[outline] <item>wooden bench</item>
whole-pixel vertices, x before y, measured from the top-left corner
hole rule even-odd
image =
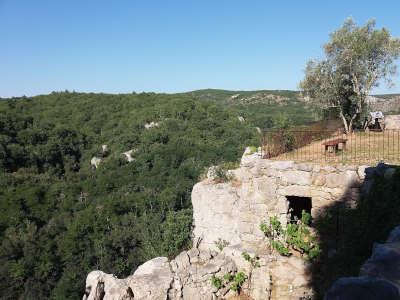
[[[325,153],[327,152],[332,153],[336,153],[339,149],[339,145],[343,146],[342,147],[342,151],[346,149],[346,145],[347,139],[341,138],[337,138],[339,139],[330,140],[323,143],[321,144],[325,146]]]

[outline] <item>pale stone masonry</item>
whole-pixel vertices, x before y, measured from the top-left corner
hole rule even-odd
[[[241,290],[253,300],[275,299],[311,299],[313,294],[310,284],[309,262],[298,256],[283,257],[269,251],[268,244],[259,228],[260,223],[267,220],[271,215],[277,215],[285,224],[290,217],[289,206],[299,200],[308,200],[310,212],[315,216],[325,205],[331,205],[337,200],[351,206],[359,196],[361,185],[365,178],[366,166],[327,166],[299,163],[291,161],[273,161],[262,159],[257,153],[251,154],[250,148],[245,151],[239,169],[228,171],[234,178],[227,183],[219,183],[215,177],[215,168],[210,168],[206,179],[195,185],[192,192],[193,216],[193,246],[189,251],[184,251],[172,260],[162,257],[153,259],[140,266],[133,274],[124,279],[119,279],[112,275],[97,271],[93,271],[87,276],[84,300],[139,299],[180,299],[201,300],[228,299],[235,295],[227,286],[218,289],[210,283],[213,276],[221,278],[228,273],[243,272],[247,278]],[[246,252],[253,257],[259,257],[258,266],[254,266],[244,259],[242,252]],[[217,247],[216,241],[223,242],[223,247]]]
[[[231,171],[235,178],[230,182],[216,184],[211,175],[205,180],[196,184],[193,189],[192,196],[194,227],[193,233],[195,238],[201,239],[200,248],[207,248],[216,249],[215,242],[220,239],[228,242],[232,245],[240,243],[246,247],[257,248],[263,244],[264,237],[259,228],[261,222],[268,220],[270,216],[278,215],[282,223],[286,223],[288,219],[289,203],[287,197],[294,196],[311,198],[311,215],[316,216],[320,210],[336,201],[342,201],[351,206],[360,195],[359,189],[364,179],[366,166],[325,166],[314,164],[297,163],[293,161],[274,161],[262,159],[258,153],[243,155],[239,169]]]

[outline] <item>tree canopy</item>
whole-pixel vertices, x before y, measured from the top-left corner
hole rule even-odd
[[[253,126],[275,125],[273,117],[284,110],[291,116],[301,115],[295,122],[304,122],[305,108],[298,103],[287,105],[235,105],[194,97],[192,93],[175,94],[135,93],[118,95],[66,92],[47,95],[7,99],[0,102],[0,299],[78,299],[83,291],[86,274],[96,268],[122,277],[128,275],[145,261],[158,256],[172,256],[189,246],[192,218],[190,195],[193,186],[207,167],[224,162],[235,162],[242,155],[245,146],[259,144],[259,135]],[[92,171],[90,163],[92,157],[102,158],[98,168]],[[128,163],[122,153],[133,149],[133,161]],[[153,122],[159,124],[147,130],[144,124]],[[238,115],[245,115],[246,122],[238,121]],[[102,150],[102,144],[109,146],[105,154]]]
[[[325,57],[320,60],[312,60],[308,62],[305,71],[305,77],[300,84],[301,89],[319,106],[325,108],[337,108],[338,116],[342,119],[346,132],[351,132],[355,121],[362,115],[366,102],[366,98],[374,87],[378,86],[383,81],[390,85],[393,77],[396,73],[396,60],[400,55],[400,39],[392,37],[386,28],[376,29],[374,20],[369,21],[363,26],[359,26],[350,18],[337,30],[330,35],[330,40],[324,46]]]

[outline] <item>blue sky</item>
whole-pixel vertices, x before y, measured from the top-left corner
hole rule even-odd
[[[288,1],[184,0],[180,1],[168,0],[117,1],[62,0],[0,0],[0,97],[43,94],[53,91],[68,90],[115,93],[136,91],[175,92],[206,88],[218,88],[238,90],[269,89],[296,89],[307,60],[322,55],[321,45],[328,40],[328,35],[342,24],[346,17],[352,16],[358,23],[363,23],[370,18],[375,18],[379,27],[388,27],[394,36],[400,36],[400,0],[362,1]],[[400,77],[396,77],[396,88],[390,89],[381,86],[375,93],[400,92]]]

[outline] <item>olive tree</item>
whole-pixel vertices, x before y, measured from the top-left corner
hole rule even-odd
[[[370,20],[363,26],[359,26],[349,17],[341,27],[330,35],[330,39],[324,46],[325,58],[318,60],[312,60],[307,63],[304,80],[300,82],[300,87],[304,94],[321,108],[336,108],[347,133],[351,132],[355,121],[365,109],[367,97],[373,88],[377,87],[381,82],[386,82],[389,86],[393,84],[393,78],[396,73],[396,60],[400,55],[400,39],[393,37],[386,28],[376,29],[374,20]]]

